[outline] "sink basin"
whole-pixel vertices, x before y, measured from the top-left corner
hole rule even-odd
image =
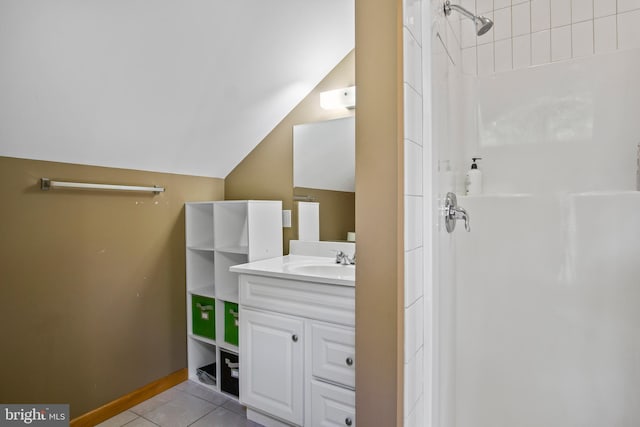
[[[331,264],[305,264],[303,265],[293,265],[289,267],[290,273],[337,279],[355,280],[355,266],[351,265]]]
[[[229,271],[236,273],[253,275],[268,276],[277,278],[328,284],[347,286],[355,286],[355,265],[344,265],[335,263],[335,257],[308,256],[306,255],[287,255],[243,264],[235,265],[230,267]]]

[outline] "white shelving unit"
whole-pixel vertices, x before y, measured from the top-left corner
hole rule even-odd
[[[249,201],[229,201],[189,202],[185,206],[186,263],[187,343],[188,368],[189,378],[217,391],[229,394],[226,386],[222,384],[224,359],[221,355],[222,351],[238,356],[238,346],[225,341],[225,302],[238,304],[238,278],[236,273],[228,272],[231,266],[283,255],[282,238],[282,201]],[[199,381],[196,369],[212,363],[216,364],[216,384],[205,384]],[[194,307],[192,303],[194,295],[198,302],[200,297],[209,298],[196,309],[196,322],[201,333],[204,324],[206,330],[204,334],[194,333]],[[209,319],[208,311],[200,309],[214,306],[214,315]],[[211,329],[210,321],[216,323]],[[232,392],[231,397],[238,398]]]

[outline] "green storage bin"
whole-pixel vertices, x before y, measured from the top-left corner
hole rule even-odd
[[[208,338],[214,340],[215,338],[215,299],[198,295],[192,295],[192,330],[193,334]]]
[[[230,302],[225,301],[224,305],[225,307],[225,313],[224,320],[225,318],[224,338],[225,342],[237,346],[238,344],[238,304]]]

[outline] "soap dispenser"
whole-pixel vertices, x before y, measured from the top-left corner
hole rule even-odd
[[[482,171],[478,168],[477,161],[482,159],[478,157],[473,157],[471,166],[466,175],[466,195],[476,195],[482,193]]]

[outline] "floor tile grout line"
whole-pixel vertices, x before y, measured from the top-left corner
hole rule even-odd
[[[158,401],[159,405],[154,407],[150,410],[137,412],[130,408],[125,411],[130,413],[135,417],[124,424],[117,423],[122,427],[129,425],[135,421],[143,420],[154,426],[161,427],[167,427],[154,421],[148,417],[151,413],[169,405],[181,407],[184,399],[191,400],[194,398],[200,402],[211,406],[211,408],[195,420],[188,424],[190,426],[194,424],[218,410],[223,410],[235,416],[240,417],[246,420],[246,414],[244,406],[238,401],[232,398],[200,386],[196,383],[190,382],[187,384],[181,383],[164,391],[173,391],[175,394],[168,394],[172,397],[165,401],[163,400]],[[158,394],[140,403],[140,405],[158,396]],[[222,401],[218,398],[214,398],[218,395],[222,397]],[[215,401],[207,400],[208,396]],[[201,397],[206,394],[207,397]]]
[[[195,397],[201,400],[203,400],[209,403],[215,404],[219,406],[222,406],[210,401],[195,394],[191,393],[190,392],[185,390],[181,390],[182,392],[187,394],[190,396]],[[225,402],[226,404],[226,401]]]
[[[147,421],[156,426],[160,427],[160,425],[155,423],[155,422],[143,416],[140,417]]]
[[[223,406],[216,405],[214,408],[199,418],[195,420],[187,426],[191,426],[210,414],[215,411],[222,407]]]
[[[141,418],[149,422],[155,426],[161,427],[157,425],[157,424],[150,420],[140,415],[135,414],[138,415],[133,419],[124,424],[121,425],[121,427],[125,427],[128,425],[129,425],[135,421],[136,421]]]

